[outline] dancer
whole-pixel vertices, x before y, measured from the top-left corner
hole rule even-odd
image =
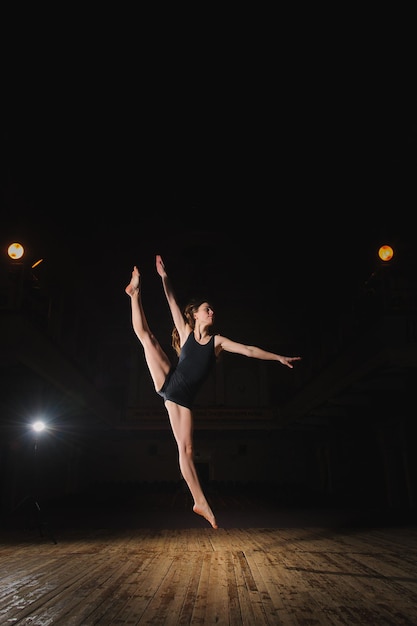
[[[179,307],[161,256],[156,255],[156,268],[161,279],[173,321],[172,344],[179,358],[177,364],[173,365],[149,327],[142,305],[140,275],[138,268],[134,266],[129,284],[125,290],[131,301],[131,312],[133,329],[143,347],[145,359],[156,391],[163,399],[178,448],[180,470],[194,500],[193,511],[207,520],[214,530],[218,525],[214,514],[203,492],[193,460],[193,404],[195,396],[214,365],[217,358],[222,351],[230,352],[257,359],[276,361],[292,369],[293,364],[302,358],[298,356],[292,357],[278,355],[254,346],[245,345],[213,333],[214,312],[208,301],[193,302],[187,305],[183,313]]]

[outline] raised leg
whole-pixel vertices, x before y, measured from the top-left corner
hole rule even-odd
[[[142,305],[140,282],[140,274],[138,268],[135,266],[132,272],[131,280],[125,289],[131,300],[132,322],[133,328],[136,335],[143,346],[145,359],[147,364],[156,390],[160,391],[171,368],[171,362],[161,347],[156,338],[150,330]]]

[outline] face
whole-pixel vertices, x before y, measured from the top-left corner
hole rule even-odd
[[[214,312],[209,303],[203,302],[199,307],[195,315],[195,319],[204,324],[212,324],[214,320]]]

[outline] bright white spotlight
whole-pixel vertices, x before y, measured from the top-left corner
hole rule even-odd
[[[44,422],[40,420],[37,421],[32,424],[33,431],[34,429],[35,431],[36,432],[40,432],[44,430],[45,428],[46,427]]]

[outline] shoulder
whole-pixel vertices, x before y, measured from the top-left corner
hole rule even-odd
[[[215,334],[214,336],[213,334],[214,343],[215,347],[220,346],[223,338],[221,335],[217,334]]]
[[[214,334],[212,338],[214,341],[214,350],[216,358],[219,356],[222,351],[222,340],[225,338],[218,334]]]
[[[214,340],[214,346],[216,350],[216,353],[219,353],[226,348],[225,347],[230,340],[223,336],[219,334],[216,334],[213,336]]]
[[[227,343],[232,341],[228,338],[220,334],[215,334],[214,337],[215,345],[217,346],[221,346]]]
[[[215,335],[215,345],[216,355],[219,355],[221,351],[231,352],[239,354],[246,355],[247,353],[247,346],[235,341],[221,335]]]

